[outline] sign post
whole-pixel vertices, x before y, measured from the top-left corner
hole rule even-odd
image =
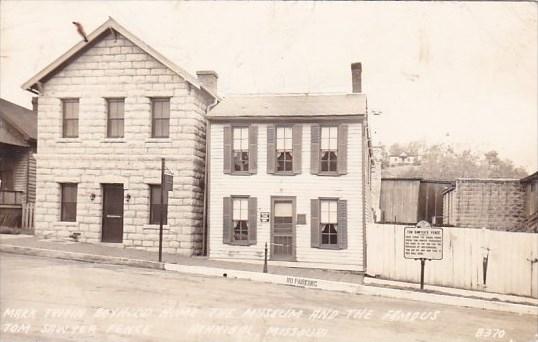
[[[443,257],[443,229],[438,227],[432,228],[430,224],[425,221],[421,221],[414,227],[404,227],[404,258],[408,259],[421,260],[420,290],[424,290],[424,273],[426,260],[441,260]]]
[[[162,262],[162,249],[163,231],[164,211],[165,205],[164,201],[165,197],[165,192],[172,191],[173,187],[173,175],[165,174],[165,160],[163,157],[161,160],[161,170],[160,203],[160,209],[159,232],[159,240],[158,257],[159,262]]]

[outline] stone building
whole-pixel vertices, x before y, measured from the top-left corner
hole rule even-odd
[[[537,180],[536,174],[523,179],[457,179],[455,185],[446,190],[443,195],[444,223],[450,226],[476,228],[486,228],[495,230],[516,231],[536,231],[536,212],[537,194],[536,190]]]
[[[208,233],[210,258],[244,260],[263,262],[266,243],[272,265],[291,265],[301,267],[328,268],[365,271],[365,242],[366,224],[372,221],[370,174],[372,157],[367,129],[366,95],[361,92],[360,64],[352,64],[353,94],[311,94],[251,95],[226,97],[208,113],[209,197]]]
[[[88,36],[88,42],[81,41],[23,85],[24,89],[39,95],[38,106],[37,202],[35,231],[37,235],[55,238],[74,236],[85,242],[110,242],[120,246],[156,250],[158,245],[160,210],[161,157],[166,159],[166,168],[174,175],[173,189],[165,194],[166,202],[163,251],[188,255],[200,253],[202,246],[203,200],[205,163],[205,115],[209,107],[217,102],[216,89],[217,74],[213,72],[200,72],[196,78],[167,59],[110,18]]]

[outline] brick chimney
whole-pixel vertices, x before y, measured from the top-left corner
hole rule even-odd
[[[32,97],[32,110],[36,115],[38,112],[38,97]]]
[[[351,65],[352,77],[352,92],[355,93],[361,93],[362,91],[362,75],[361,77],[362,71],[362,65],[359,61],[358,63],[352,63]]]
[[[218,74],[214,71],[209,70],[206,70],[202,71],[197,71],[196,74],[198,79],[202,85],[203,86],[216,95],[217,93],[217,86]]]

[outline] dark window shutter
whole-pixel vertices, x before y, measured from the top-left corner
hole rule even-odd
[[[231,243],[232,235],[232,201],[231,197],[224,197],[223,200],[223,243],[225,244],[229,244]]]
[[[314,123],[311,127],[311,174],[319,174],[320,164],[320,126]]]
[[[298,124],[293,126],[292,131],[292,137],[293,159],[293,174],[301,174],[302,164],[301,152],[302,148],[302,125]]]
[[[275,125],[268,125],[267,128],[267,173],[269,174],[273,174],[275,173],[276,163],[275,159],[276,151],[276,130]]]
[[[338,235],[338,244],[340,249],[347,249],[347,211],[347,200],[338,200],[337,209],[337,213]]]
[[[230,126],[225,126],[224,128],[223,147],[223,170],[225,174],[230,174],[231,172],[232,147],[232,130]]]
[[[337,159],[338,157],[337,166],[338,174],[347,174],[347,153],[348,147],[347,149],[348,139],[348,125],[341,124],[338,128],[338,154]]]
[[[258,127],[253,125],[251,125],[248,130],[249,134],[249,173],[252,174],[256,174],[257,172],[257,161],[258,139]]]
[[[310,215],[311,227],[311,247],[316,248],[320,248],[320,210],[319,199],[311,199],[311,211]]]
[[[249,244],[255,245],[257,241],[257,198],[255,197],[249,197],[248,202],[248,236]]]

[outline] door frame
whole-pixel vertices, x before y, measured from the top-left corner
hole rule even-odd
[[[101,217],[102,215],[101,224],[101,237],[100,242],[103,243],[123,243],[124,223],[125,211],[125,207],[124,203],[125,199],[124,192],[124,184],[122,183],[101,183],[102,200],[101,207]],[[110,185],[114,185],[120,187],[121,185],[122,193],[122,197],[123,199],[121,204],[122,206],[122,221],[121,219],[122,224],[121,228],[122,232],[121,242],[115,242],[103,241],[103,234],[105,222],[105,203],[106,195],[105,187]]]
[[[296,234],[296,196],[271,196],[271,210],[270,223],[271,221],[270,230],[270,260],[281,261],[296,261],[296,251],[297,247]],[[292,255],[288,258],[275,258],[273,254],[274,216],[274,205],[276,201],[291,201],[292,207]]]

